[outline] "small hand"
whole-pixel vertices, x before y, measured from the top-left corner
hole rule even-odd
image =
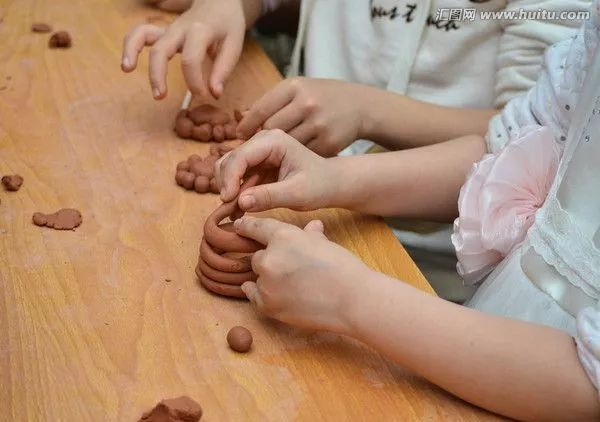
[[[323,156],[333,156],[360,137],[362,130],[362,121],[363,117],[362,105],[365,100],[365,86],[335,80],[304,78],[291,78],[283,81],[257,101],[245,115],[238,127],[238,136],[243,139],[249,138],[260,126],[266,129],[280,129],[288,133],[310,149]]]
[[[264,218],[244,217],[233,223],[237,233],[266,245],[266,249],[256,252],[252,260],[252,269],[259,276],[256,282],[247,282],[242,285],[242,289],[248,298],[256,307],[259,312],[287,323],[314,329],[324,329],[342,333],[348,331],[348,323],[345,318],[346,312],[354,298],[359,297],[361,281],[367,277],[371,270],[355,256],[340,246],[328,240],[323,232],[323,223],[318,220],[311,221],[304,229],[272,219]]]
[[[209,92],[216,98],[222,95],[225,82],[237,63],[241,53],[246,26],[244,13],[240,0],[196,0],[190,8],[166,28],[148,24],[139,25],[131,29],[124,39],[122,65],[123,72],[131,72],[136,68],[139,54],[145,46],[151,46],[149,60],[149,77],[154,99],[163,99],[167,94],[166,76],[168,62],[176,53],[181,52],[181,65],[186,83],[192,93],[207,96]],[[214,59],[208,86],[203,73],[203,65],[207,55]]]
[[[238,195],[240,182],[249,171],[276,171],[277,177],[274,181],[247,189],[239,196],[238,203],[242,211],[256,212],[284,206],[296,210],[311,210],[326,207],[338,185],[336,178],[326,159],[320,157],[280,130],[270,131],[262,131],[236,149],[227,154],[215,163],[215,177],[221,189],[221,199],[225,202],[230,201]]]

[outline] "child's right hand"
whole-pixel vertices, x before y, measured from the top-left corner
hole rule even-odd
[[[280,207],[303,211],[326,207],[338,186],[335,173],[327,160],[319,156],[280,130],[260,131],[251,139],[215,162],[215,177],[221,189],[221,199],[226,202],[235,198],[239,191],[240,182],[249,170],[260,170],[278,169],[277,181],[246,189],[238,198],[238,204],[242,211],[257,212]]]
[[[210,93],[217,99],[222,93],[225,82],[235,66],[241,54],[246,26],[244,11],[240,0],[196,0],[190,8],[165,29],[156,25],[144,24],[132,28],[125,37],[123,46],[122,69],[126,72],[131,72],[136,68],[139,54],[145,46],[151,46],[149,58],[149,74],[153,97],[162,100],[167,94],[166,76],[168,62],[177,52],[181,52],[181,65],[186,83],[192,93],[206,96]],[[214,60],[207,87],[206,77],[203,73],[203,63],[209,54]]]

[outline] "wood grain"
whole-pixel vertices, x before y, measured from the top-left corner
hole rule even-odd
[[[168,80],[170,95],[163,102],[152,101],[147,82],[147,63],[145,55],[136,74],[126,75],[119,70],[121,38],[130,26],[156,13],[131,0],[2,0],[0,15],[0,94],[0,174],[20,173],[25,179],[23,188],[17,193],[0,192],[0,401],[5,421],[134,421],[160,398],[187,394],[200,402],[205,410],[204,420],[475,420],[493,418],[406,372],[355,341],[330,334],[307,332],[259,318],[246,302],[212,296],[198,285],[194,272],[203,221],[219,202],[216,196],[184,192],[173,183],[174,164],[192,153],[204,153],[208,146],[176,138],[170,128],[185,89],[176,58],[171,65]],[[364,259],[370,266],[431,292],[430,287],[386,226],[378,219],[338,210],[306,214],[277,211],[278,218],[298,224],[316,217],[324,219],[328,235]],[[222,104],[226,107],[245,107],[281,78],[256,44],[249,41]],[[34,211],[52,212],[62,207],[76,207],[83,213],[83,224],[75,231],[60,232],[33,226],[30,219]],[[32,34],[29,29],[33,21],[44,21],[73,34],[73,48],[66,50],[48,50],[48,34]],[[247,355],[237,355],[226,347],[225,336],[229,327],[243,323],[255,334],[254,350]]]

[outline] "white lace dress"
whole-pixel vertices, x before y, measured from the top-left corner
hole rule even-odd
[[[600,389],[600,82],[600,55],[597,51],[599,33],[598,2],[594,2],[591,21],[586,22],[577,36],[550,48],[546,55],[545,66],[536,86],[525,96],[517,98],[509,103],[495,125],[496,130],[488,133],[488,145],[491,151],[500,151],[514,132],[525,126],[533,124],[550,130],[556,143],[563,151],[557,173],[544,203],[537,211],[523,241],[518,243],[484,280],[467,306],[489,313],[543,324],[565,330],[575,337],[581,362],[595,386]]]

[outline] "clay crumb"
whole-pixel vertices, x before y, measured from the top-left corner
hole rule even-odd
[[[139,422],[195,422],[199,421],[202,415],[202,410],[199,404],[192,399],[186,396],[180,396],[180,397],[169,399],[164,399],[157,404],[152,410],[145,412],[139,420]]]
[[[70,48],[72,44],[72,40],[70,34],[66,31],[56,31],[50,38],[48,44],[49,48]]]
[[[5,189],[5,190],[10,191],[18,191],[22,185],[24,180],[22,176],[16,174],[14,175],[6,175],[2,177],[1,182]]]
[[[251,332],[247,328],[240,326],[235,326],[228,332],[227,337],[227,341],[231,349],[238,352],[242,353],[246,353],[250,350],[253,340]]]
[[[46,23],[42,22],[36,22],[31,25],[31,31],[35,33],[48,33],[52,31],[52,26]]]
[[[169,283],[173,281],[170,279],[167,279],[163,280],[167,283]]]
[[[34,213],[32,217],[32,221],[34,225],[48,227],[57,230],[72,230],[77,227],[82,223],[82,215],[77,209],[64,208],[52,214],[45,214],[38,212]]]

